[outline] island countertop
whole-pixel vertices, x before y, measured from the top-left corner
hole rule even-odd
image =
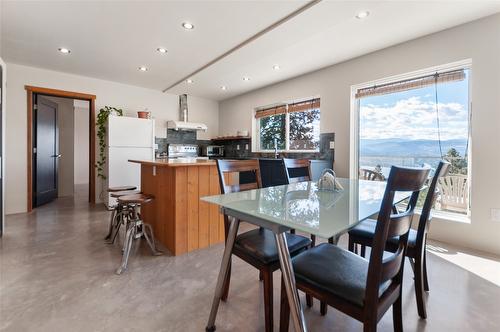
[[[215,166],[216,162],[213,160],[192,160],[180,159],[182,160],[176,159],[170,159],[167,158],[163,159],[157,159],[153,161],[139,160],[129,160],[129,162],[136,163],[143,165],[153,166],[168,167],[173,167],[196,166]]]

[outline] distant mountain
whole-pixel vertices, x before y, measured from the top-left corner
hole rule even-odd
[[[397,139],[360,139],[360,156],[392,156],[425,157],[440,157],[439,140],[419,140]],[[463,139],[455,139],[451,140],[441,141],[441,145],[443,153],[445,155],[450,148],[455,148],[463,157],[465,152],[467,144],[467,140]]]

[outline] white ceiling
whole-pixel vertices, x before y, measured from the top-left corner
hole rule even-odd
[[[249,37],[303,6],[308,1],[229,1],[107,2],[73,1],[59,2],[39,1],[33,2],[1,1],[1,52],[5,61],[34,66],[162,90],[196,70]],[[329,1],[325,0],[194,76],[195,84],[182,83],[168,91],[172,93],[183,93],[221,100],[348,59],[499,12],[500,1]],[[355,14],[362,10],[370,11],[369,17],[363,20],[355,19]],[[195,30],[187,31],[180,26],[185,20],[195,24]],[[57,53],[57,47],[68,47],[71,51],[70,56]],[[156,47],[165,47],[169,52],[163,56],[156,51]],[[146,72],[138,72],[138,67],[144,65],[150,69]],[[274,63],[282,66],[278,72],[272,69]],[[249,82],[242,81],[244,76],[251,77]],[[226,92],[220,89],[221,84],[227,86]]]

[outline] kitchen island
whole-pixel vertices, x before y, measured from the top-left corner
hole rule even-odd
[[[128,160],[132,162],[141,164],[141,191],[146,194],[154,195],[155,199],[141,208],[141,213],[144,221],[153,227],[156,240],[160,242],[174,255],[180,255],[198,249],[204,248],[224,241],[224,228],[223,217],[217,206],[201,201],[200,197],[219,194],[220,190],[216,162],[209,160],[179,160],[165,159],[154,161]]]

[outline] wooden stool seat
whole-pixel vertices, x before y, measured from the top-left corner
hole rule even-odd
[[[114,198],[118,198],[127,195],[140,194],[140,191],[138,190],[124,190],[126,191],[122,191],[112,192],[111,191],[110,196]]]
[[[141,194],[131,194],[133,195],[128,195],[122,196],[118,198],[118,202],[121,204],[144,204],[149,202],[153,200],[154,197],[149,195]]]
[[[117,192],[121,191],[134,190],[138,188],[135,186],[118,186],[116,187],[109,187],[107,190],[107,192]]]

